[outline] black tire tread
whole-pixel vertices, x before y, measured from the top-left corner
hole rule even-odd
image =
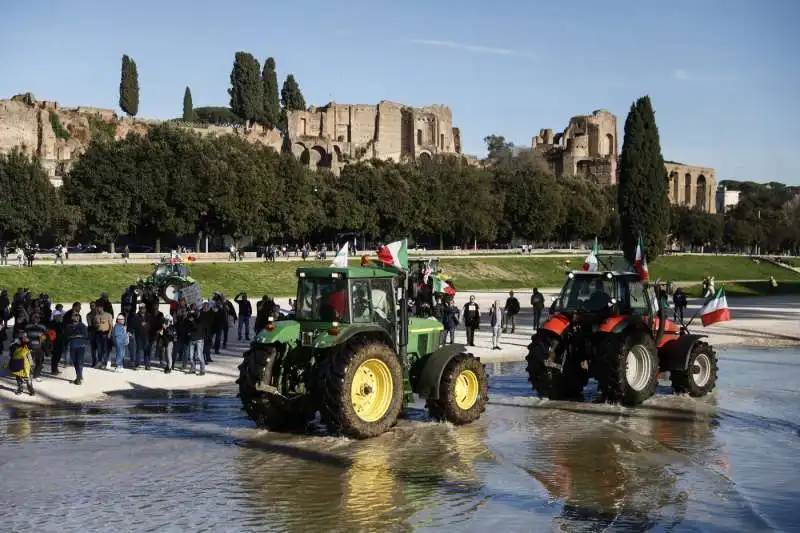
[[[543,360],[548,358],[558,347],[560,339],[550,334],[537,332],[529,345],[529,352],[526,357],[527,365],[528,380],[539,397],[555,400],[574,400],[583,398],[583,390],[588,382],[588,372],[581,368],[579,361],[566,361],[563,373],[544,365]]]
[[[699,341],[692,347],[688,361],[689,371],[670,371],[670,377],[671,383],[675,394],[682,394],[687,393],[691,396],[697,398],[702,397],[714,390],[718,377],[718,359],[715,351],[707,342]],[[690,373],[695,359],[700,354],[704,354],[708,357],[711,364],[711,374],[708,383],[702,387],[698,387],[693,380]]]
[[[658,353],[654,339],[646,333],[639,331],[610,335],[604,342],[599,355],[600,368],[598,372],[599,387],[605,400],[610,403],[618,403],[628,406],[638,405],[655,394],[658,383],[657,379],[659,366]],[[653,368],[651,379],[645,388],[640,391],[635,391],[627,385],[626,370],[627,355],[631,347],[637,344],[643,344],[652,358]]]
[[[489,398],[488,393],[488,377],[484,365],[472,354],[463,353],[452,358],[445,367],[441,380],[438,399],[428,399],[425,404],[430,417],[440,421],[448,421],[456,425],[462,425],[470,423],[478,419],[484,411]],[[459,407],[455,402],[454,393],[456,379],[465,370],[470,370],[476,375],[479,385],[479,391],[477,400],[471,408],[466,410]]]
[[[333,350],[323,371],[321,393],[322,398],[321,413],[322,418],[331,430],[340,432],[348,437],[362,439],[374,437],[384,433],[395,425],[403,407],[404,387],[403,368],[399,358],[392,348],[383,342],[366,337],[356,337],[338,350]],[[376,357],[386,363],[393,375],[394,381],[393,393],[394,397],[386,415],[376,422],[365,422],[356,414],[351,405],[350,388],[353,373],[363,361]]]
[[[264,392],[257,389],[254,381],[258,379],[257,375],[259,364],[256,359],[257,355],[253,350],[248,350],[243,355],[243,360],[238,367],[239,371],[239,377],[236,381],[239,387],[239,397],[242,403],[242,408],[250,419],[259,427],[273,431],[280,431],[295,430],[305,426],[307,422],[302,417],[298,417],[296,413],[292,413],[278,407],[268,400]],[[275,349],[270,345],[267,349]]]

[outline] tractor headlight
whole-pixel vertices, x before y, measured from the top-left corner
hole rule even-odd
[[[612,305],[616,305],[617,303],[617,299],[615,298],[611,298],[610,303]]]
[[[574,278],[574,273],[570,272],[568,275],[569,280]]]
[[[331,326],[334,328],[338,328],[340,324],[338,321],[335,321],[331,323]]]
[[[612,273],[610,272],[606,272],[606,278],[608,279],[612,279]]]

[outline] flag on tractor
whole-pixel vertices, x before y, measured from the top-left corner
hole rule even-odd
[[[347,268],[348,264],[349,248],[349,242],[345,242],[344,244],[337,253],[330,267],[343,268]]]
[[[442,293],[446,294],[453,297],[456,293],[455,289],[447,282],[437,276],[433,276],[433,293]]]
[[[646,257],[645,255],[642,237],[640,236],[638,240],[635,256],[634,267],[641,278],[643,280],[647,281],[649,278],[649,274]]]
[[[392,266],[398,269],[407,270],[408,268],[408,262],[407,239],[403,239],[403,240],[390,243],[381,247],[378,251],[377,257],[380,262],[387,265]]]
[[[701,319],[703,326],[708,326],[718,322],[728,321],[731,320],[731,315],[729,310],[725,293],[723,288],[719,288],[716,293],[707,300],[701,311]]]
[[[431,266],[431,261],[429,260],[426,264],[423,270],[423,282],[422,280],[423,285],[427,285],[429,279],[432,274],[433,274],[433,270]]]
[[[586,258],[583,265],[583,270],[589,272],[596,272],[598,269],[598,259],[599,247],[598,242],[596,237],[594,243],[592,250]]]

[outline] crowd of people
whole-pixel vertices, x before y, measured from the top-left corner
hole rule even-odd
[[[207,364],[213,363],[212,350],[215,355],[227,347],[231,323],[238,323],[238,340],[249,340],[252,332],[263,328],[271,316],[277,319],[282,311],[268,295],[257,302],[255,320],[252,324],[253,308],[245,293],[240,293],[231,301],[223,293],[215,293],[212,299],[190,304],[182,297],[171,304],[168,314],[159,310],[159,298],[148,289],[139,294],[133,285],[122,293],[118,314],[105,292],[90,304],[84,317],[81,302],[76,302],[66,311],[61,303],[53,305],[48,295],[43,293],[35,296],[27,288],[21,288],[10,297],[6,289],[0,290],[0,346],[10,340],[8,370],[17,382],[16,394],[21,394],[26,386],[31,395],[35,394],[34,382],[42,380],[46,359],[50,360],[50,375],[56,376],[62,373],[61,368],[72,365],[75,373],[74,385],[82,385],[85,360],[91,358],[91,367],[122,373],[126,366],[132,370],[151,370],[155,367],[168,374],[177,368],[186,373],[204,376]]]

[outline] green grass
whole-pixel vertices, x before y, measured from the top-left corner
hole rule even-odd
[[[30,268],[0,267],[0,286],[13,291],[18,287],[27,287],[35,293],[47,292],[54,301],[65,302],[94,299],[102,292],[108,292],[112,299],[117,300],[125,287],[151,272],[152,266],[147,264],[109,265],[56,265],[40,264]],[[441,263],[460,291],[542,287],[561,287],[566,271],[565,260],[569,259],[571,268],[581,268],[584,256],[564,257],[525,257],[442,259]],[[651,277],[698,284],[707,273],[716,277],[718,287],[723,281],[738,280],[765,280],[761,283],[725,285],[729,294],[762,294],[766,292],[766,281],[771,274],[780,282],[779,291],[800,291],[800,274],[765,262],[755,263],[744,257],[684,256],[663,257],[649,266]],[[191,266],[192,274],[200,283],[205,296],[210,296],[216,290],[232,296],[244,289],[252,298],[264,295],[285,296],[295,293],[295,269],[302,264],[320,264],[313,262],[292,261],[271,263],[202,263]]]
[[[800,257],[781,257],[777,259],[784,263],[796,268],[800,268]]]

